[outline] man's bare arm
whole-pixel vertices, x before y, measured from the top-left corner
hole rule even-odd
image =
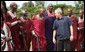
[[[53,41],[54,45],[56,42],[55,38],[56,34],[56,30],[54,30],[53,33]]]
[[[72,42],[73,38],[73,26],[71,24],[70,29],[71,35],[70,39]]]

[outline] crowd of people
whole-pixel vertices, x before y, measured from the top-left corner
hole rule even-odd
[[[29,13],[25,10],[22,10],[20,13],[21,17],[18,17],[16,13],[18,7],[16,3],[11,3],[10,5],[10,9],[9,11],[7,10],[5,1],[1,1],[1,51],[30,51],[30,45],[31,47],[30,43],[32,40],[32,51],[83,51],[84,49],[84,11],[82,10],[79,11],[79,17],[74,16],[74,14],[72,14],[72,9],[69,8],[67,11],[67,15],[62,14],[62,8],[56,8],[55,12],[54,10],[53,12],[53,5],[51,4],[48,5],[48,10],[46,11],[42,8],[39,9],[39,12],[36,16],[34,13],[32,17],[29,17],[32,19],[29,19],[27,14]]]

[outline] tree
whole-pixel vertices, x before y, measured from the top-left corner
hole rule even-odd
[[[32,1],[29,1],[29,7],[34,7],[34,3],[33,5]]]
[[[44,3],[46,2],[42,1],[35,1],[36,5],[34,6],[39,7],[44,7]]]
[[[77,9],[77,8],[70,5],[62,4],[56,4],[55,6],[54,4],[54,9],[52,10],[58,9],[56,8],[61,7],[63,11],[63,14],[66,15],[67,15],[67,10],[68,8],[72,9],[73,16],[74,15],[78,17],[79,16],[78,12],[79,14],[79,9]]]
[[[34,3],[31,2],[33,1],[28,1],[30,2],[25,2],[22,7],[34,7]]]
[[[75,7],[78,9],[84,9],[84,1],[75,1]]]
[[[16,13],[18,17],[21,17],[21,14],[20,16],[21,9],[17,9]]]
[[[80,9],[84,10],[84,1],[75,1],[75,9],[76,11],[75,12],[78,17],[79,15],[78,14]]]
[[[67,9],[70,8],[72,9],[73,13],[73,15],[78,16],[80,14],[78,14],[80,9],[79,9],[76,7],[70,5],[62,4],[57,4],[53,6],[53,11],[55,11],[55,9],[58,9],[56,8],[61,7],[63,11],[63,14],[66,15],[67,15]],[[28,4],[25,5],[25,4],[22,5],[25,6],[17,10],[17,13],[19,17],[21,16],[20,13],[21,10],[26,10],[28,13],[28,17],[31,18],[31,15],[35,13],[36,14],[40,13],[39,12],[39,10],[41,7],[37,7],[31,6],[28,7]],[[42,7],[43,8],[46,10],[46,7]],[[27,1],[27,3],[28,3],[28,2]],[[30,1],[30,3],[31,3],[31,2]],[[83,2],[83,4],[84,4],[84,3]],[[83,5],[83,7],[84,7],[84,6]]]
[[[55,6],[54,4],[53,10],[55,10],[59,7],[61,7],[63,11],[63,14],[66,15],[67,13],[67,9],[69,8],[73,9],[73,6],[64,4],[56,4]]]

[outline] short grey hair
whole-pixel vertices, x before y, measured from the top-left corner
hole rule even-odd
[[[55,13],[59,13],[62,14],[62,10],[58,8],[58,9],[55,10]]]

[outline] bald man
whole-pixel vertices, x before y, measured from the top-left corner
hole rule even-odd
[[[53,51],[54,49],[54,45],[52,41],[53,33],[53,29],[52,29],[55,18],[54,11],[53,10],[53,6],[54,5],[50,4],[48,5],[48,9],[45,13],[45,33],[47,44],[46,48],[48,52],[49,51]],[[49,34],[49,32],[50,32],[50,33]]]
[[[76,47],[77,43],[77,33],[78,21],[77,16],[76,18],[73,14],[72,16],[72,9],[68,9],[67,12],[67,17],[71,19],[73,23],[72,25],[73,27],[73,41],[71,41],[71,50],[74,51],[75,51],[75,50],[77,46]]]
[[[12,39],[13,37],[12,41],[13,39],[14,49],[15,51],[19,51],[23,50],[21,43],[19,31],[20,31],[20,28],[18,24],[22,22],[19,20],[17,20],[16,9],[17,11],[17,4],[15,3],[11,3],[10,6],[10,11],[7,12],[8,16],[8,24],[10,28],[12,35]]]
[[[33,36],[32,40],[32,44],[33,48],[32,46],[34,52],[35,51],[46,51],[46,43],[45,30],[45,15],[44,17],[45,12],[43,8],[42,8],[40,9],[39,10],[39,14],[34,16],[34,19],[32,20],[34,27],[33,25],[34,29],[34,33],[32,34],[39,36],[37,37],[39,41],[39,43],[37,40],[35,36]],[[38,45],[39,45],[39,46],[38,47]]]
[[[80,51],[84,51],[84,11],[82,10],[79,11],[79,15],[80,17],[78,19],[78,29],[77,27],[78,31],[78,41],[77,44],[78,42],[77,46],[77,50]]]

